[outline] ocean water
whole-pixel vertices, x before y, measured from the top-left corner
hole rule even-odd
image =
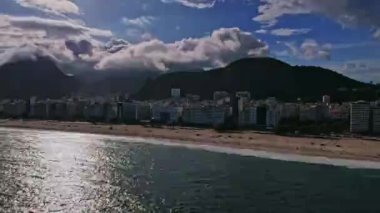
[[[377,168],[378,164],[367,162],[337,161],[320,158],[299,158],[258,152],[250,153],[245,150],[236,151],[209,147],[181,147],[165,142],[134,138],[127,138],[97,135],[48,131],[23,130],[0,128],[0,212],[186,212],[304,212],[341,213],[354,212],[380,212],[380,170],[367,168]],[[310,163],[294,162],[297,158]],[[265,159],[266,156],[283,160]],[[324,165],[329,163],[340,166]]]

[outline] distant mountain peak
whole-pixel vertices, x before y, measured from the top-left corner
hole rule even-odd
[[[19,98],[27,98],[32,96],[56,98],[69,94],[77,87],[77,85],[74,77],[70,77],[60,70],[56,64],[50,57],[39,56],[35,58],[26,58],[21,60],[9,62],[1,66],[0,67],[0,97]]]

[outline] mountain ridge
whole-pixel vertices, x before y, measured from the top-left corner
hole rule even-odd
[[[140,100],[159,99],[164,99],[170,97],[170,88],[180,88],[183,94],[193,94],[200,95],[201,99],[212,99],[213,91],[226,91],[232,93],[239,91],[249,91],[254,98],[260,99],[273,96],[285,101],[294,101],[301,98],[307,101],[319,101],[322,95],[330,95],[337,101],[346,101],[359,98],[364,99],[371,99],[375,98],[375,92],[372,86],[368,84],[354,80],[336,72],[324,68],[307,66],[292,66],[277,59],[269,58],[246,58],[235,61],[223,68],[219,68],[203,72],[195,72],[189,73],[183,72],[179,72],[164,74],[153,80],[146,83],[139,92],[132,97]],[[354,92],[351,89],[359,89]],[[339,90],[343,88],[344,92]]]
[[[37,96],[43,98],[58,98],[76,91],[78,83],[74,77],[64,73],[60,70],[53,60],[47,57],[39,57],[34,60],[32,59],[20,60],[16,62],[10,62],[0,66],[0,98],[28,98],[33,96]]]
[[[124,93],[135,94],[131,97],[139,100],[164,99],[170,97],[170,88],[182,88],[182,94],[195,94],[200,95],[202,99],[212,99],[213,91],[226,91],[232,93],[239,91],[250,91],[254,98],[264,98],[273,96],[283,100],[295,101],[299,97],[308,101],[320,100],[320,96],[327,94],[332,96],[333,100],[340,101],[359,99],[373,99],[376,95],[375,87],[371,85],[351,79],[343,75],[330,70],[318,67],[298,66],[292,66],[279,60],[271,58],[246,58],[235,61],[225,67],[204,71],[193,71],[171,72],[160,75],[156,72],[118,71],[111,72],[90,70],[81,72],[76,75],[68,75],[69,71],[63,72],[52,59],[45,57],[40,57],[35,60],[24,60],[16,62],[11,62],[0,66],[0,98],[27,98],[33,96],[41,98],[58,98],[72,94],[101,95]]]

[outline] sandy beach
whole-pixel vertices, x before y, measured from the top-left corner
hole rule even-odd
[[[54,130],[86,133],[103,134],[123,136],[134,136],[150,138],[159,138],[171,140],[175,140],[176,142],[198,144],[216,145],[216,146],[274,152],[297,154],[309,156],[317,156],[346,159],[376,161],[380,162],[380,142],[370,140],[351,138],[327,139],[278,136],[273,134],[263,134],[252,131],[247,131],[229,132],[221,133],[211,129],[202,129],[187,127],[170,127],[166,126],[158,127],[154,127],[138,125],[123,125],[101,124],[96,124],[85,122],[40,121],[8,120],[1,120],[0,127],[25,128],[33,129]]]

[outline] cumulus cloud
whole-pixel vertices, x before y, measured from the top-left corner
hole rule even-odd
[[[310,39],[311,40],[306,40],[302,43],[300,48],[301,50],[302,55],[307,59],[311,60],[316,59],[322,59],[329,60],[331,57],[331,48],[332,48],[331,44],[320,44],[314,40]]]
[[[273,35],[280,36],[287,36],[300,35],[309,33],[312,30],[310,29],[305,28],[301,29],[294,29],[284,28],[280,28],[278,29],[274,29],[269,32]]]
[[[260,30],[256,30],[255,33],[260,34],[267,34],[268,31],[264,29],[258,29]]]
[[[332,45],[330,44],[321,44],[316,41],[312,39],[308,39],[303,42],[300,45],[293,42],[285,42],[283,43],[287,49],[283,50],[284,51],[275,52],[276,55],[281,56],[292,56],[300,59],[309,60],[330,60],[331,56]]]
[[[152,24],[152,23],[155,19],[155,17],[151,16],[139,16],[141,17],[133,18],[133,19],[125,17],[122,18],[122,23],[128,26],[138,27],[141,28],[145,28],[150,25]]]
[[[376,30],[373,35],[374,37],[380,40],[380,28]]]
[[[79,8],[73,1],[69,0],[16,0],[17,3],[23,7],[37,9],[43,11],[47,13],[50,13],[58,15],[63,14],[79,14]]]
[[[268,54],[268,46],[263,42],[257,39],[250,32],[244,32],[237,28],[221,28],[213,32],[210,36],[199,38],[191,38],[185,39],[172,43],[165,43],[156,39],[132,45],[130,44],[126,45],[118,51],[112,54],[107,53],[99,62],[96,66],[97,69],[132,69],[149,70],[166,71],[176,69],[189,69],[207,67],[218,67],[223,66],[230,62],[243,57],[262,56]]]
[[[78,41],[83,40],[87,40],[92,43],[99,44],[98,38],[108,38],[113,35],[110,31],[94,28],[90,28],[82,24],[68,20],[43,19],[36,17],[20,17],[16,16],[0,15],[0,48],[2,49],[16,47],[25,44],[48,44],[59,43],[64,46],[66,40]],[[83,48],[83,41],[81,45]]]
[[[110,31],[87,27],[81,24],[67,20],[44,19],[36,17],[20,17],[16,16],[0,15],[0,23],[3,23],[0,27],[0,47],[15,47],[21,44],[37,44],[52,43],[56,41],[62,43],[67,39],[72,39],[77,40],[81,38],[83,39],[92,40],[92,42],[97,43],[97,38],[107,38],[113,35]]]
[[[274,26],[278,22],[280,17],[287,15],[312,14],[322,14],[334,20],[345,27],[365,26],[376,29],[380,29],[380,12],[379,14],[380,5],[378,1],[366,0],[317,0],[261,0],[261,4],[258,9],[259,15],[258,15],[252,19],[266,26]],[[374,35],[374,36],[378,35],[377,30]]]
[[[64,20],[48,19],[32,16],[18,16],[0,15],[0,23],[3,23],[1,29],[4,31],[15,29],[20,29],[28,31],[44,31],[47,37],[59,38],[63,37],[67,38],[69,36],[76,36],[99,37],[111,37],[112,33],[111,31],[88,27],[72,20]]]
[[[380,65],[379,61],[375,60],[351,60],[353,61],[349,61],[345,62],[341,69],[340,69],[342,73],[349,76],[362,81],[368,82],[372,81],[373,82],[380,83]]]
[[[160,0],[164,3],[179,3],[185,6],[199,9],[203,9],[210,8],[214,7],[215,3],[218,1],[216,0]]]
[[[26,44],[15,47],[9,48],[5,52],[0,53],[0,66],[6,63],[19,61],[20,60],[35,60],[39,57],[48,57],[53,60],[60,63],[67,63],[74,60],[73,54],[65,48],[64,44],[54,43],[46,43],[44,44]]]
[[[122,20],[121,20],[123,24],[127,26],[126,33],[127,38],[131,41],[134,42],[138,42],[151,40],[155,37],[149,32],[151,30],[149,29],[152,24],[156,19],[155,17],[151,16],[139,16],[141,17],[133,18],[134,19],[123,17]]]
[[[99,46],[103,43],[97,39],[102,38],[109,38],[113,35],[110,31],[87,27],[86,25],[70,20],[43,19],[38,17],[25,17],[4,15],[0,15],[0,52],[2,52],[0,57],[3,63],[8,60],[13,60],[24,57],[29,54],[31,58],[39,56],[48,56],[58,62],[68,63],[78,59],[81,54],[92,55],[93,48]]]
[[[223,66],[237,59],[245,57],[263,56],[268,54],[269,49],[267,44],[254,37],[251,33],[242,31],[238,28],[223,28],[213,31],[211,35],[199,38],[189,38],[170,43],[166,43],[157,39],[152,39],[151,35],[146,36],[149,40],[136,43],[120,39],[114,39],[110,31],[93,28],[71,20],[44,19],[36,17],[23,17],[0,15],[0,49],[2,62],[28,57],[48,56],[60,63],[81,63],[94,64],[97,69],[102,70],[112,69],[127,70],[141,70],[162,71],[217,67]],[[97,38],[110,38],[110,42],[104,43]]]

